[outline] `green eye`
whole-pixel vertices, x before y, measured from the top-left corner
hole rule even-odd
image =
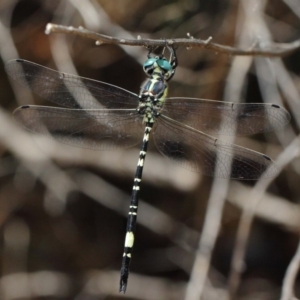
[[[146,61],[143,65],[144,69],[145,68],[152,66],[156,61],[157,63],[157,59],[155,58],[151,58],[147,60]]]
[[[158,66],[162,69],[168,72],[169,71],[173,68],[172,67],[171,65],[167,60],[163,59],[158,59],[157,62]]]

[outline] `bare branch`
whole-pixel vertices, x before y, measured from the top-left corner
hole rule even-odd
[[[282,294],[280,300],[292,300],[296,299],[294,296],[294,288],[293,288],[295,283],[296,277],[299,271],[300,261],[300,242],[293,258],[290,263],[285,275],[283,283]]]
[[[224,53],[232,55],[237,55],[250,56],[248,55],[275,57],[286,55],[300,48],[300,39],[290,43],[272,43],[260,49],[261,45],[254,45],[248,49],[238,49],[233,47],[212,43],[212,37],[210,37],[206,40],[196,39],[192,37],[187,38],[169,39],[143,39],[139,37],[136,39],[129,39],[117,38],[110,36],[97,33],[87,30],[80,26],[81,27],[76,28],[72,26],[66,26],[48,23],[45,32],[46,34],[55,33],[63,33],[76,35],[95,40],[97,45],[106,44],[111,44],[133,46],[149,46],[153,47],[157,46],[172,45],[176,47],[181,46],[187,47],[188,49],[195,48],[208,49],[218,53]]]
[[[228,282],[229,290],[231,297],[230,299],[234,298],[234,296],[240,283],[241,277],[240,277],[243,270],[244,261],[245,253],[250,233],[253,220],[255,216],[256,209],[261,202],[268,187],[275,178],[270,178],[258,181],[253,190],[244,201],[248,205],[243,211],[238,227],[238,231],[236,240],[234,250],[233,256],[231,264],[231,269]],[[276,163],[280,170],[281,170],[294,159],[299,156],[300,135],[292,141],[292,142],[278,157],[276,160]]]

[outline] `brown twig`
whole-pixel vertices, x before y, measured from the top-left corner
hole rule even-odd
[[[247,203],[247,207],[243,211],[241,219],[238,228],[237,238],[235,244],[232,262],[231,265],[231,270],[229,276],[228,285],[229,287],[230,299],[234,299],[238,287],[240,283],[241,278],[241,274],[243,270],[245,253],[247,246],[253,220],[255,216],[255,212],[258,206],[261,202],[268,187],[275,178],[269,178],[267,179],[258,181],[251,193],[249,194],[247,199],[244,199],[244,202]],[[276,163],[280,170],[281,170],[294,159],[299,156],[300,135],[293,140],[293,142],[277,157]]]
[[[297,275],[299,271],[300,263],[300,243],[299,243],[295,254],[289,265],[284,278],[282,292],[280,300],[297,300],[297,299],[294,295],[294,287]]]
[[[212,38],[211,36],[206,40],[196,39],[188,35],[188,38],[168,39],[143,39],[139,37],[136,39],[131,39],[117,38],[110,36],[97,33],[87,30],[82,27],[76,28],[72,26],[66,26],[48,23],[45,32],[46,34],[55,33],[61,33],[72,34],[95,40],[97,45],[106,44],[114,44],[132,46],[163,46],[167,44],[175,46],[183,46],[189,48],[195,48],[208,49],[220,53],[224,53],[232,55],[241,55],[246,56],[250,55],[274,57],[283,56],[288,54],[300,48],[300,39],[290,43],[273,43],[266,46],[256,45],[248,49],[240,49],[222,45],[211,42]]]

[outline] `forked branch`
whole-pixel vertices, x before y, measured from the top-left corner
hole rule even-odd
[[[143,46],[148,47],[165,46],[166,44],[177,47],[182,46],[189,48],[189,49],[194,48],[208,49],[218,53],[223,53],[233,55],[245,55],[276,57],[280,57],[288,54],[300,48],[300,39],[290,43],[274,43],[262,46],[260,42],[247,49],[240,49],[211,42],[213,37],[210,37],[206,40],[196,39],[188,34],[188,38],[166,39],[143,39],[139,37],[136,39],[130,39],[118,38],[93,32],[81,27],[76,28],[71,26],[66,26],[48,23],[45,32],[46,34],[55,33],[63,33],[76,35],[95,40],[97,45],[106,44],[113,44],[133,46]]]

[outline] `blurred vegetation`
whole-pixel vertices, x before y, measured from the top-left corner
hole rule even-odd
[[[2,272],[0,280],[0,299],[118,299],[124,297],[132,299],[185,299],[185,292],[194,260],[194,255],[203,227],[206,210],[214,179],[198,175],[177,167],[159,154],[152,142],[145,165],[135,244],[127,293],[118,295],[119,273],[123,248],[127,211],[138,154],[138,147],[121,151],[97,152],[73,148],[44,139],[35,139],[13,122],[11,115],[15,107],[29,103],[51,105],[10,81],[4,70],[6,61],[19,57],[55,69],[71,73],[76,70],[79,75],[113,84],[137,93],[145,77],[141,65],[147,54],[146,49],[126,46],[102,45],[97,47],[93,41],[75,36],[43,33],[48,22],[77,27],[82,26],[93,31],[117,37],[180,38],[189,33],[195,38],[206,39],[211,35],[214,43],[247,48],[253,46],[242,41],[256,40],[257,44],[267,44],[272,42],[289,43],[300,38],[300,11],[296,0],[249,1],[219,0],[140,1],[126,0],[65,0],[1,0],[0,5],[0,106],[0,223],[1,227],[0,266]],[[300,165],[299,154],[293,159],[270,185],[264,198],[269,206],[258,206],[251,230],[241,279],[236,299],[279,299],[286,270],[296,250],[299,239],[300,217]],[[273,102],[286,107],[292,114],[292,122],[280,132],[237,139],[238,144],[265,153],[275,159],[297,138],[299,127],[300,101],[299,97],[300,77],[299,50],[283,58],[253,58],[243,84],[241,102]],[[177,50],[179,67],[169,86],[169,95],[224,100],[226,92],[234,56],[181,47]],[[230,181],[217,241],[212,253],[212,259],[202,299],[226,299],[231,259],[242,208],[255,182]],[[243,26],[245,19],[254,17],[247,31]],[[258,6],[263,6],[262,11],[256,12]],[[296,294],[300,284],[296,281]]]

